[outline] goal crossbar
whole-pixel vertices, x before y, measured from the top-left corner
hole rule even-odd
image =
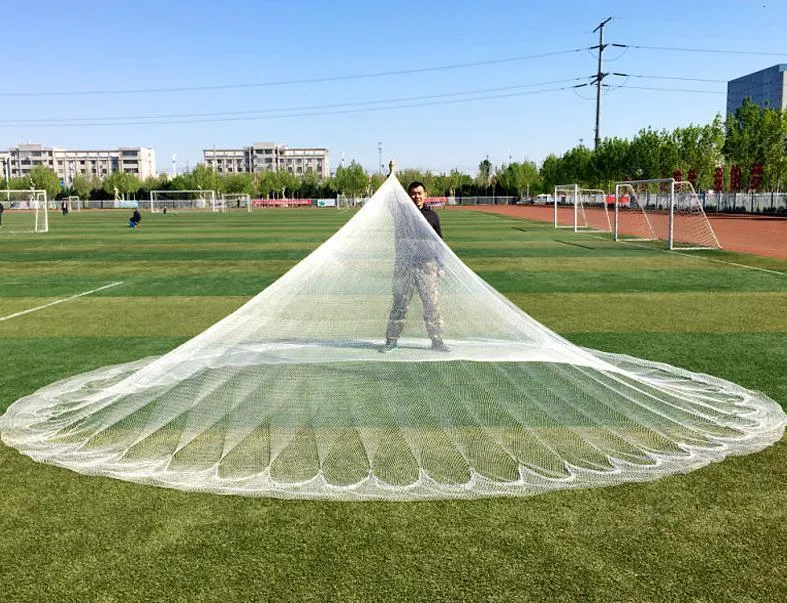
[[[4,189],[0,194],[0,202],[4,202],[4,209],[9,212],[32,212],[34,215],[31,228],[19,229],[13,224],[7,232],[11,233],[22,232],[44,233],[48,231],[48,201],[46,189],[30,189]]]
[[[691,183],[669,178],[617,182],[615,188],[614,239],[621,240],[625,237],[641,240],[665,240],[669,249],[694,250],[717,249],[721,247],[696,193]]]
[[[209,209],[214,212],[218,211],[216,203],[216,193],[213,189],[180,190],[170,190],[161,189],[157,190],[151,190],[149,198],[150,202],[149,208],[152,213],[157,213],[161,211],[161,206],[172,209]]]
[[[553,199],[553,222],[555,228],[571,228],[576,232],[583,230],[594,230],[606,232],[612,232],[612,226],[606,201],[606,193],[603,189],[583,188],[576,184],[554,186]],[[571,207],[571,224],[566,223],[566,211],[560,212],[559,199],[565,199]],[[561,213],[564,223],[560,223]]]

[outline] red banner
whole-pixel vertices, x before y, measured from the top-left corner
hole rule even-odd
[[[741,182],[741,168],[737,165],[733,165],[731,169],[730,180],[730,187],[731,191],[736,192],[740,192]]]
[[[714,181],[714,190],[717,192],[721,192],[723,189],[724,172],[722,167],[715,168]]]
[[[757,191],[760,189],[762,180],[763,167],[762,164],[756,163],[751,165],[751,169],[750,176],[751,174],[750,189]]]

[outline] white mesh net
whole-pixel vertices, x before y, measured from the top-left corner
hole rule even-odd
[[[672,235],[669,240],[671,248],[697,248],[701,249],[708,248],[715,249],[720,248],[719,242],[705,213],[701,202],[690,182],[676,181],[673,186],[674,190],[673,207],[673,220]]]
[[[0,420],[3,440],[33,458],[83,472],[182,489],[291,498],[410,500],[414,499],[532,494],[549,490],[645,480],[692,469],[729,455],[759,450],[782,437],[786,417],[775,401],[722,380],[646,361],[579,348],[539,324],[482,281],[443,243],[393,176],[353,218],[328,241],[239,310],[165,356],[99,370],[56,383],[14,403]],[[385,336],[398,338],[398,348],[380,354]],[[448,349],[432,349],[441,336]]]

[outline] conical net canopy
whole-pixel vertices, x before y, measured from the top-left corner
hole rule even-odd
[[[556,489],[646,480],[693,469],[729,455],[760,450],[782,437],[786,415],[772,399],[719,379],[629,357],[579,348],[539,324],[482,281],[449,250],[396,180],[391,176],[371,200],[332,238],[236,312],[165,356],[99,370],[58,382],[14,403],[0,421],[3,441],[33,458],[83,472],[182,489],[292,498],[409,500],[413,499],[531,494]],[[386,335],[398,338],[398,349],[380,354]],[[432,349],[432,340],[441,338],[449,350]]]

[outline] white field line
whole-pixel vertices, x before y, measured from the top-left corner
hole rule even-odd
[[[55,305],[73,300],[80,297],[84,296],[106,289],[122,284],[123,284],[123,281],[119,281],[88,291],[84,292],[62,299],[58,300],[42,305],[2,317],[0,317],[0,321],[3,321],[30,313],[36,311]]]
[[[638,244],[631,241],[619,240],[618,243],[634,246],[677,255],[694,259],[720,263],[733,266],[751,269],[781,276],[787,276],[787,273],[779,271],[732,262],[692,254],[684,253],[674,250],[660,249],[645,245]],[[602,240],[610,240],[599,236],[588,233],[583,233],[590,237]]]

